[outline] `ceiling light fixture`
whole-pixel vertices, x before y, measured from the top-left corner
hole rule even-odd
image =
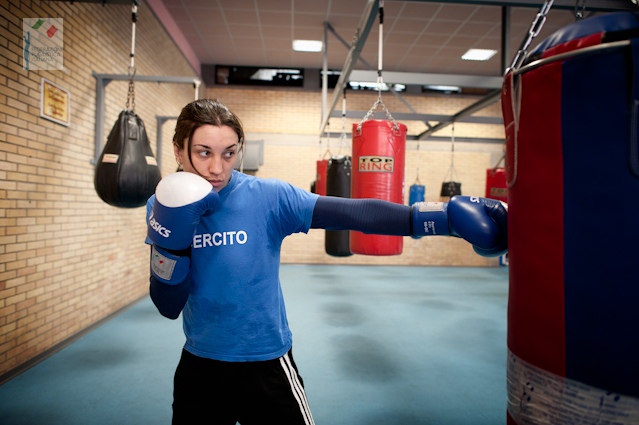
[[[323,49],[323,42],[314,40],[293,40],[293,50],[297,51],[306,52],[321,52]]]
[[[447,85],[427,85],[423,87],[423,88],[430,91],[434,91],[446,93],[461,93],[462,91],[461,87],[457,86]]]
[[[485,61],[489,59],[494,56],[497,52],[496,50],[484,49],[469,49],[462,57],[463,60]]]

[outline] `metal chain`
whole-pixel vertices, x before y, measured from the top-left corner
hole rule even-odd
[[[546,17],[553,4],[554,0],[546,0],[540,11],[536,16],[530,28],[526,39],[516,54],[510,67],[506,71],[507,74],[509,71],[518,69],[524,61],[527,49],[528,49],[532,41],[540,32],[546,20]]]
[[[451,161],[449,169],[445,177],[444,178],[448,177],[448,175],[450,175],[451,181],[455,181],[456,177],[458,181],[460,179],[457,175],[456,170],[454,165],[455,149],[455,128],[454,121],[451,125]]]
[[[369,119],[380,106],[385,113],[388,120],[392,122],[395,131],[399,132],[399,126],[386,107],[382,100],[382,89],[384,85],[382,74],[383,52],[383,31],[384,9],[384,0],[380,0],[379,15],[380,20],[379,29],[378,64],[378,75],[377,79],[378,93],[378,98],[359,124],[356,130],[361,131],[362,124]]]
[[[133,80],[133,78],[129,81],[126,108],[128,110],[134,111],[135,107],[135,84]]]
[[[584,18],[584,16],[586,0],[576,0],[575,5],[575,17],[577,21],[578,21]]]
[[[132,9],[132,39],[131,43],[130,64],[128,68],[128,74],[130,78],[129,82],[126,106],[126,109],[129,110],[134,111],[135,105],[135,88],[134,77],[136,73],[135,60],[135,40],[136,32],[137,12],[137,8],[138,0],[133,0]]]

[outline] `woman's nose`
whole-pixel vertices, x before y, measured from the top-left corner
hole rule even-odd
[[[209,172],[214,175],[221,174],[223,170],[222,162],[221,158],[217,156],[213,156],[210,161],[209,164]]]

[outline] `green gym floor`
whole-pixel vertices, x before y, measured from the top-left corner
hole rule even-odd
[[[508,267],[481,268],[306,265],[282,265],[281,278],[294,340],[294,355],[305,385],[316,425],[501,425],[506,423],[506,313],[508,282]],[[172,380],[184,340],[180,318],[174,322],[159,315],[149,298],[145,297],[121,313],[46,359],[0,386],[0,425],[120,425],[171,424]]]

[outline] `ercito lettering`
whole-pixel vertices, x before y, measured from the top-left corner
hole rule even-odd
[[[247,233],[242,230],[234,231],[216,232],[212,234],[207,234],[195,235],[193,239],[193,248],[202,248],[216,246],[216,247],[230,245],[238,244],[242,245],[246,243],[248,239]]]
[[[151,215],[149,221],[149,225],[161,236],[165,238],[167,238],[170,236],[171,230],[170,230],[163,226],[156,220],[154,218],[152,214]]]

